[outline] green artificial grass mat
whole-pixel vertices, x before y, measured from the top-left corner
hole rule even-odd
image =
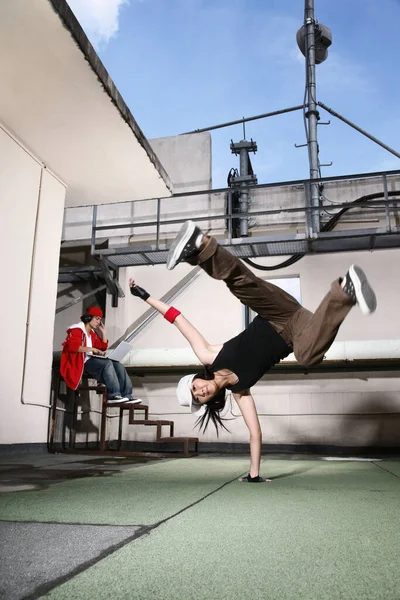
[[[273,461],[263,460],[262,473],[276,478],[271,484],[244,484],[234,481],[152,530],[150,534],[130,543],[79,575],[48,593],[46,597],[54,600],[107,599],[111,597],[129,600],[257,600],[399,600],[400,596],[400,480],[393,472],[398,470],[397,463],[373,463],[306,461]],[[202,481],[204,496],[212,479],[215,488],[235,474],[230,459],[203,460],[198,458],[182,469],[170,462],[159,473],[163,485],[170,477],[174,482],[177,503],[186,485],[198,491]],[[186,482],[177,478],[177,471],[187,475]],[[153,478],[154,494],[158,483]]]
[[[249,464],[248,457],[212,460],[208,459],[180,459],[140,466],[110,475],[73,479],[45,486],[41,489],[0,494],[0,520],[53,522],[66,523],[130,525],[142,524],[149,525],[165,519],[212,492],[228,481],[238,477],[245,472]]]

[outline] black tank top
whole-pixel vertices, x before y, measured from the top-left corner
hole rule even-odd
[[[247,328],[238,335],[225,343],[210,367],[211,371],[215,372],[222,369],[229,369],[238,376],[238,382],[234,385],[227,388],[233,392],[240,392],[250,388],[274,365],[293,351],[284,340],[268,322],[257,315]]]

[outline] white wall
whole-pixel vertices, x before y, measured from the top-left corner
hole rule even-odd
[[[253,392],[263,433],[263,444],[306,444],[359,447],[368,446],[399,446],[400,378],[396,373],[350,373],[346,374],[316,374],[304,376],[268,374],[253,388]],[[174,420],[176,436],[195,435],[205,442],[248,443],[248,431],[236,405],[233,400],[233,415],[239,415],[225,423],[231,433],[221,431],[218,439],[212,424],[203,435],[194,428],[195,418],[177,404],[175,391],[178,375],[153,377],[133,378],[135,395],[147,401],[150,407],[149,418]],[[123,440],[155,441],[155,433],[150,428],[129,425],[126,418],[123,431]],[[108,433],[110,439],[116,439],[117,425],[114,419]]]
[[[0,55],[4,58],[0,63],[0,76],[3,91],[0,97],[0,113],[2,122],[20,139],[55,173],[68,184],[67,204],[73,207],[170,195],[168,176],[150,148],[147,141],[103,67],[92,67],[100,62],[89,44],[85,54],[48,0],[3,0],[0,4]],[[71,23],[74,34],[79,36],[79,26]]]
[[[47,438],[48,409],[36,406],[23,405],[22,401],[41,404],[49,404],[52,354],[52,345],[57,284],[58,262],[65,194],[65,186],[61,183],[4,130],[0,128],[0,196],[2,220],[1,253],[2,259],[3,287],[1,296],[2,340],[0,347],[2,418],[0,424],[0,444],[45,442]]]
[[[400,287],[399,267],[400,250],[382,250],[374,252],[360,252],[307,256],[290,267],[268,273],[251,269],[259,276],[268,278],[292,275],[300,276],[302,304],[313,312],[329,289],[331,282],[344,274],[352,263],[359,264],[366,272],[378,296],[378,309],[373,315],[366,317],[355,306],[340,328],[337,341],[400,339],[400,319],[396,317]],[[210,278],[202,272],[194,283],[182,293],[174,303],[184,313],[211,343],[220,343],[237,334],[243,325],[243,307],[232,295],[223,283]],[[116,339],[122,335],[127,325],[135,320],[148,309],[147,305],[131,296],[128,283],[129,277],[133,277],[138,283],[156,297],[162,297],[193,268],[187,264],[180,264],[172,271],[168,271],[164,265],[149,267],[128,267],[120,271],[120,281],[127,298],[120,300],[118,309],[110,314],[108,325],[111,339]],[[155,321],[136,337],[134,343],[143,348],[181,348],[186,343],[179,332],[158,316]],[[260,264],[277,264],[286,258],[280,257],[273,260],[263,259],[254,260]]]

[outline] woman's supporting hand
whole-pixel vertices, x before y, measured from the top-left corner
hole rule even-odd
[[[136,285],[134,280],[130,277],[129,282],[129,283],[131,294],[140,298],[145,301],[150,297],[150,295],[147,291],[140,287]]]

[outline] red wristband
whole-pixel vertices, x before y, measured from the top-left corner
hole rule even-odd
[[[180,311],[173,307],[170,307],[164,315],[164,318],[170,322],[171,324],[174,323],[175,319],[182,313]]]

